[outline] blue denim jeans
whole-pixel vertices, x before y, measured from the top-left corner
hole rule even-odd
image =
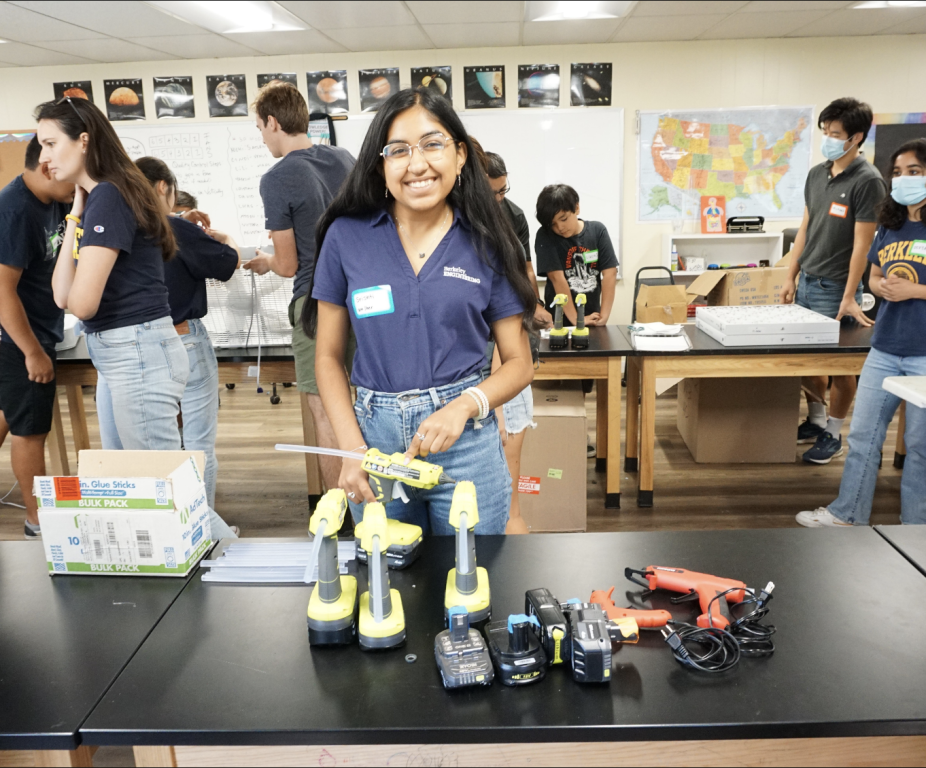
[[[191,369],[187,351],[169,316],[152,322],[86,335],[91,359],[98,372],[97,389],[97,409],[103,448],[107,450],[181,450],[181,442],[177,419]],[[234,534],[224,521],[215,513],[210,502],[212,539],[233,538]]]
[[[448,451],[429,456],[427,460],[439,464],[447,474],[456,480],[472,480],[476,486],[479,516],[476,534],[504,534],[508,519],[511,493],[511,482],[495,416],[492,412],[477,429],[473,420],[468,421],[461,436]],[[480,373],[471,377],[442,387],[398,393],[381,393],[358,387],[355,413],[366,444],[388,454],[407,451],[419,426],[427,417],[461,395],[466,388],[479,384],[483,378]],[[399,498],[386,504],[387,517],[421,526],[425,533],[440,535],[453,535],[455,531],[449,524],[449,515],[454,485],[439,485],[427,491],[404,486],[410,501],[406,504]],[[355,521],[362,521],[363,506],[351,503],[351,510]]]
[[[803,307],[833,319],[837,316],[844,293],[845,285],[833,279],[811,275],[801,271],[795,298],[795,304]],[[861,305],[863,292],[863,285],[859,283],[855,296],[856,301]]]
[[[863,368],[859,383],[848,441],[849,452],[845,464],[838,498],[828,506],[829,512],[845,522],[867,526],[870,518],[881,451],[888,426],[902,400],[882,388],[883,379],[890,376],[926,376],[926,356],[899,357],[872,349]],[[907,403],[905,438],[907,454],[901,484],[901,522],[905,524],[926,524],[926,410]]]

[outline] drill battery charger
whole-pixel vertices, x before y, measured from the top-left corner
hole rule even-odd
[[[389,569],[400,570],[407,568],[418,559],[423,536],[423,531],[419,526],[388,518],[387,523],[390,544],[386,552],[386,558]],[[364,533],[364,525],[362,521],[355,526],[356,550],[356,558],[362,564],[367,564],[369,559],[369,553],[362,545]]]

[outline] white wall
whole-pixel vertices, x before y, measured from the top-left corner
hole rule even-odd
[[[32,127],[31,113],[36,103],[53,98],[53,81],[92,79],[97,102],[103,104],[103,78],[141,77],[144,82],[147,114],[153,117],[152,76],[193,75],[197,121],[209,120],[205,89],[205,75],[247,73],[249,97],[253,97],[258,72],[297,71],[300,90],[305,91],[305,71],[327,69],[348,69],[351,109],[359,112],[358,68],[398,66],[403,86],[408,85],[412,66],[452,65],[454,69],[454,101],[459,110],[463,103],[463,67],[469,65],[505,64],[509,109],[516,109],[518,64],[560,63],[562,79],[561,104],[568,104],[568,75],[571,62],[614,62],[613,105],[625,108],[625,152],[622,254],[626,279],[619,285],[612,322],[629,322],[633,275],[640,266],[658,263],[661,235],[670,225],[636,224],[636,136],[634,132],[636,110],[711,108],[774,105],[816,105],[817,112],[834,98],[850,95],[869,102],[876,113],[925,111],[926,34],[859,38],[818,38],[658,43],[638,43],[360,53],[316,54],[223,59],[0,69],[0,131]],[[770,231],[797,225],[797,221],[768,222]],[[523,200],[512,198],[530,212],[535,201]],[[607,136],[588,136],[589,141],[609,141]],[[490,151],[492,137],[479,137]],[[822,159],[814,147],[816,161]]]

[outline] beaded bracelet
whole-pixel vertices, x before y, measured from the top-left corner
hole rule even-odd
[[[471,387],[464,390],[464,393],[469,395],[476,401],[478,408],[477,418],[481,421],[488,417],[490,410],[488,399],[484,392],[476,387]]]

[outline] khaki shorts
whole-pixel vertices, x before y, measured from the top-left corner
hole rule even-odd
[[[289,306],[288,311],[289,320],[293,328],[293,336],[292,343],[297,379],[297,387],[299,391],[319,395],[315,374],[315,358],[316,340],[308,337],[304,332],[301,321],[303,306],[307,297],[303,295],[293,300]],[[349,334],[346,353],[346,368],[349,378],[352,370],[352,364],[357,346],[355,335],[351,327]]]

